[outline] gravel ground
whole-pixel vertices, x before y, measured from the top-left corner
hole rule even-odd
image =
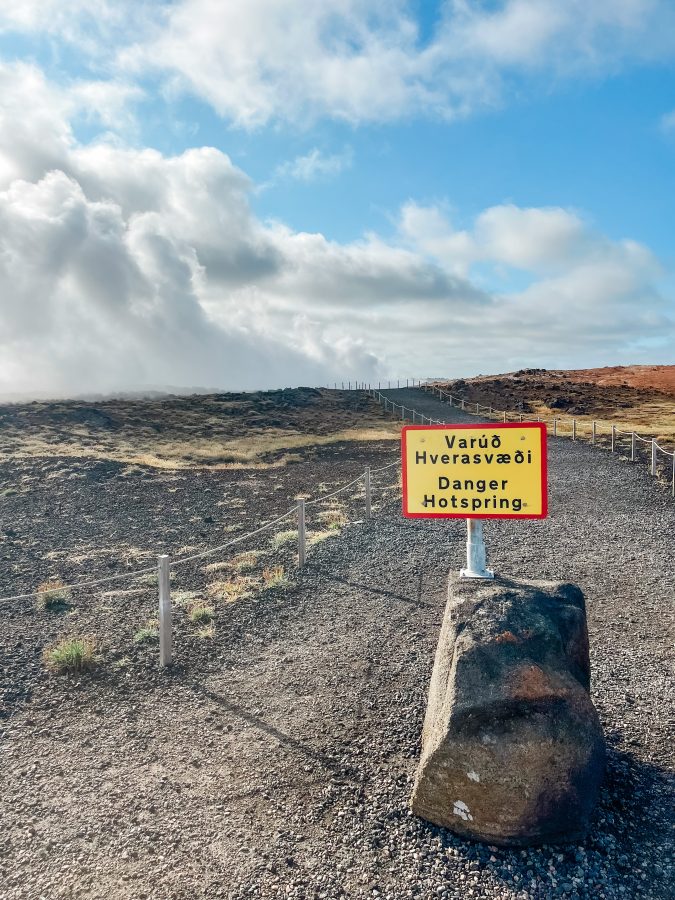
[[[587,596],[592,660],[592,691],[609,745],[608,773],[590,837],[578,845],[511,851],[468,842],[414,818],[408,810],[430,671],[444,605],[447,572],[463,562],[465,531],[463,522],[403,520],[394,492],[383,495],[372,523],[356,522],[311,550],[308,566],[289,587],[218,609],[216,636],[208,642],[190,638],[181,621],[176,624],[177,664],[171,672],[156,671],[156,648],[129,651],[129,665],[115,666],[123,650],[110,638],[104,663],[96,673],[75,680],[45,675],[38,659],[49,627],[41,616],[23,607],[1,613],[6,695],[11,711],[1,743],[0,895],[4,898],[69,897],[124,898],[419,898],[672,898],[675,894],[673,734],[673,502],[643,467],[631,466],[599,449],[562,439],[550,441],[550,517],[542,521],[485,523],[490,562],[501,574],[575,580]],[[197,524],[165,522],[168,509],[191,503],[191,517],[203,519],[218,493],[245,489],[214,476],[179,483],[186,495],[161,495],[161,482],[148,475],[146,486],[111,477],[104,514],[121,526],[115,508],[129,516],[130,528],[154,515],[176,547]],[[310,471],[323,478],[339,469],[339,449],[284,475],[277,507],[246,505],[247,520],[275,513]],[[18,547],[1,545],[7,575],[2,587],[17,585],[38,552],[27,536]],[[419,392],[391,391],[392,398],[439,418],[459,420],[461,414]],[[108,614],[100,604],[77,614],[100,629],[130,610],[125,598]],[[85,503],[85,478],[79,493],[82,515],[96,515]],[[189,585],[204,578],[197,568],[184,576]],[[361,507],[356,493],[349,506],[353,518]],[[46,533],[53,543],[59,530],[53,522]],[[130,490],[138,495],[137,508],[128,507]]]

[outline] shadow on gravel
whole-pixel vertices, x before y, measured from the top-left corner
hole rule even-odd
[[[274,726],[268,723],[258,715],[250,712],[241,706],[226,699],[198,682],[191,682],[189,687],[202,698],[207,699],[248,724],[292,750],[312,760],[338,777],[352,781],[361,781],[356,770],[338,763],[328,755],[317,750],[286,734]]]
[[[425,608],[434,606],[434,604],[421,600],[423,577],[418,575],[417,593],[417,597],[412,597],[369,584],[353,581],[335,574],[333,570],[313,564],[307,564],[307,568],[310,568],[327,580],[334,581],[350,587],[356,588],[365,592],[394,599],[414,606],[420,608]]]
[[[675,839],[672,826],[675,815],[675,773],[641,760],[610,745],[607,749],[607,772],[589,835],[583,841],[510,849],[486,845],[461,838],[447,830],[420,820],[422,832],[440,842],[444,852],[448,850],[468,863],[477,861],[507,888],[514,888],[513,872],[526,870],[532,881],[523,878],[518,886],[527,892],[519,896],[542,900],[552,897],[585,898],[598,893],[602,896],[670,900],[675,896]],[[552,864],[556,871],[557,887],[539,882],[540,873],[549,875]]]

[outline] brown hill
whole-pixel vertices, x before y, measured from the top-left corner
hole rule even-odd
[[[566,376],[568,380],[583,383],[593,383],[603,386],[617,386],[621,385],[646,390],[655,390],[675,396],[675,365],[637,365],[635,366],[617,366],[589,369],[558,371],[548,374],[562,375]]]
[[[529,413],[546,418],[557,417],[596,420],[606,431],[613,423],[620,429],[651,435],[670,444],[675,441],[675,365],[654,365],[572,370],[524,369],[514,372],[444,382],[451,393],[470,402],[512,412]]]

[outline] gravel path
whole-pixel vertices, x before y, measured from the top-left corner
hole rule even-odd
[[[174,673],[157,673],[153,661],[138,669],[73,681],[41,678],[32,687],[32,700],[15,717],[1,759],[0,897],[189,898],[419,898],[672,898],[675,894],[674,798],[673,561],[674,504],[643,467],[631,466],[601,450],[562,439],[550,441],[550,517],[542,521],[485,523],[489,560],[498,572],[525,577],[568,579],[579,583],[587,597],[592,660],[592,691],[609,743],[608,774],[591,836],[582,845],[511,851],[466,842],[412,817],[408,810],[429,677],[445,599],[447,571],[463,564],[464,522],[403,520],[396,497],[379,501],[374,522],[354,524],[311,550],[309,564],[292,587],[224,608],[210,653],[190,657],[180,645]],[[416,390],[389,392],[394,400],[438,418],[459,421],[462,414]]]

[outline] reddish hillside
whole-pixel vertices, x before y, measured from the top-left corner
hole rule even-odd
[[[569,381],[584,383],[594,383],[601,386],[628,386],[640,389],[657,390],[675,396],[675,365],[637,365],[635,366],[618,366],[599,368],[550,372],[549,374],[564,375]]]

